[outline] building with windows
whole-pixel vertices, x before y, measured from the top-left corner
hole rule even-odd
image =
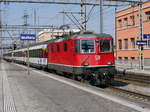
[[[139,21],[138,12],[139,6],[135,6],[133,7],[127,8],[127,9],[116,12],[116,32],[116,59],[119,60],[123,60],[127,61],[132,60],[138,60],[139,58],[139,48],[136,44],[136,40],[139,40],[138,33],[138,25]],[[148,2],[144,2],[142,5],[142,12],[143,30],[143,34],[150,34],[150,1]],[[145,60],[145,64],[149,64],[150,66],[150,39],[147,39],[148,44],[145,46],[144,47],[144,52],[143,50]]]
[[[71,32],[78,32],[81,30],[77,29],[64,29],[66,30],[58,29],[44,29],[43,31],[39,32],[38,37],[38,42],[42,42],[47,41],[52,39],[56,39],[58,36],[62,36],[64,34],[69,34]]]

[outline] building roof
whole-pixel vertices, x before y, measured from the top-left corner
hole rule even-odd
[[[120,13],[121,13],[121,17],[122,15],[126,15],[127,14],[122,14],[122,13],[128,11],[126,10],[131,10],[133,8],[135,9],[131,11],[133,12],[134,11],[135,12],[139,10],[137,10],[138,6],[139,5],[134,5],[136,6],[132,6],[121,10],[116,12],[117,13],[115,14],[120,16],[119,12]],[[145,4],[150,3],[150,1],[149,0],[144,2],[143,1],[143,5],[147,5]],[[130,13],[132,12],[127,12]],[[143,8],[145,8],[144,6]]]

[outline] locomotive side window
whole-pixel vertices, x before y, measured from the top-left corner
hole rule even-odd
[[[64,43],[64,51],[67,52],[68,50],[68,48],[67,43]]]
[[[81,40],[81,53],[94,53],[95,49],[94,48],[94,40]]]
[[[100,42],[100,52],[112,52],[112,40],[108,39],[101,39]]]
[[[76,40],[74,46],[75,44],[75,51],[76,53],[80,53],[80,40]]]
[[[54,47],[55,46],[51,45],[51,53],[55,52],[54,51]]]
[[[57,52],[60,52],[60,45],[57,45]]]

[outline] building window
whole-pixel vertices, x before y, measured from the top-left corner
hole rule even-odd
[[[135,57],[131,57],[131,61],[130,62],[132,67],[134,65],[135,61]]]
[[[148,12],[145,12],[146,16],[147,16],[147,20],[150,20],[150,11],[146,11]]]
[[[135,25],[135,21],[134,16],[130,16],[131,26]]]
[[[135,59],[135,57],[131,57],[131,60],[134,61]]]
[[[60,45],[57,45],[57,52],[60,52]]]
[[[118,61],[121,62],[122,62],[122,57],[118,57]]]
[[[122,20],[120,19],[119,18],[118,23],[119,27],[122,27]]]
[[[64,43],[64,51],[67,52],[68,50],[68,48],[67,43]]]
[[[135,40],[136,39],[132,38],[131,39],[132,48],[135,48]]]
[[[128,39],[124,39],[125,43],[125,49],[128,49]]]
[[[150,49],[150,40],[148,40],[148,46]]]
[[[128,63],[128,57],[124,57],[125,64],[126,63]]]
[[[124,27],[127,27],[128,25],[128,18],[124,18]]]
[[[119,50],[123,49],[122,48],[122,40],[119,40]]]
[[[119,60],[122,60],[122,57],[118,57]]]

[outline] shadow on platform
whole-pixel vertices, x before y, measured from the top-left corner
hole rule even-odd
[[[113,80],[112,82],[112,86],[120,87],[123,86],[127,86],[129,83],[116,80]]]

